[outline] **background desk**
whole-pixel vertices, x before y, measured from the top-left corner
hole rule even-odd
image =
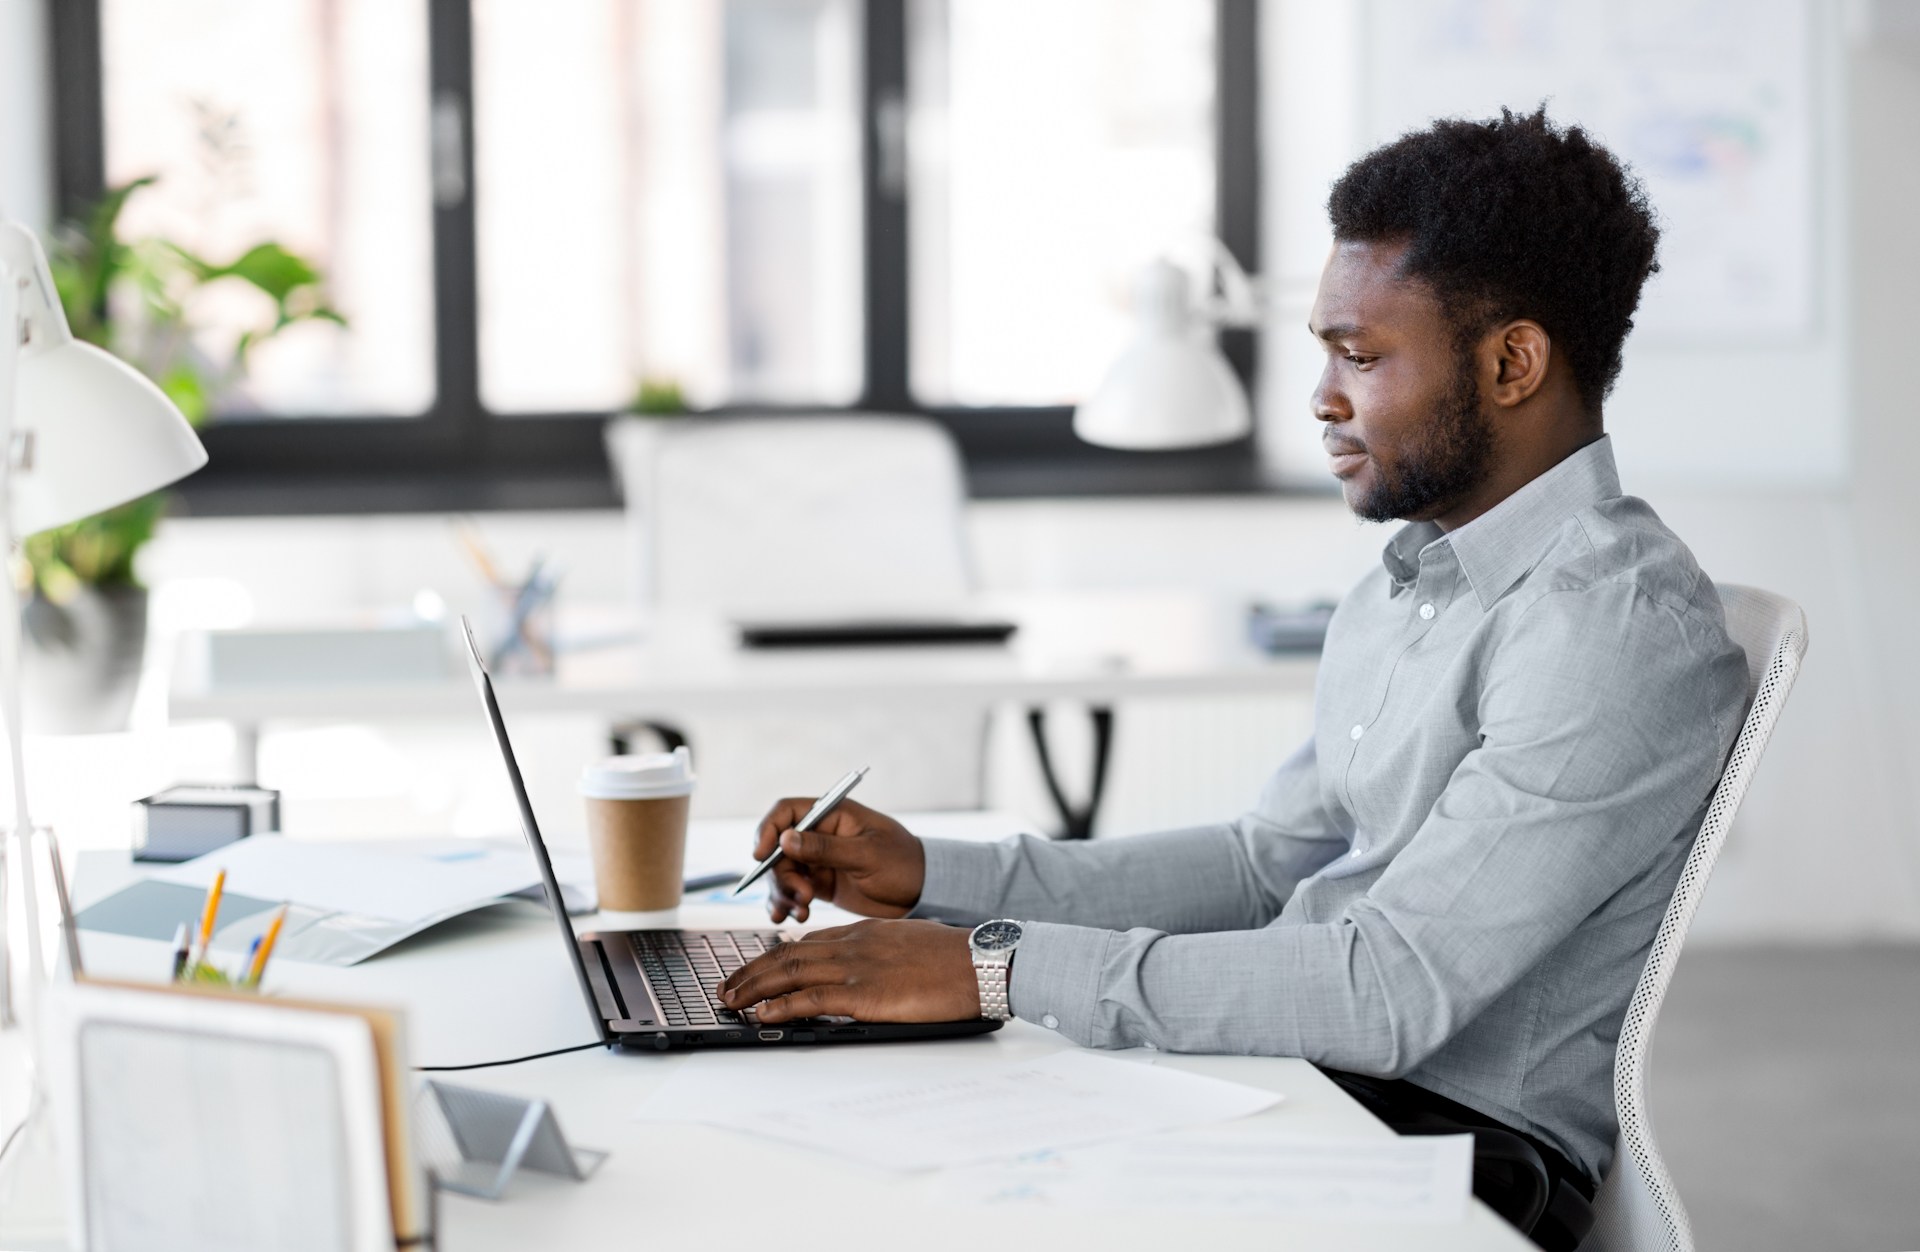
[[[934,1176],[892,1176],[820,1154],[709,1127],[639,1124],[632,1111],[682,1060],[681,1055],[587,1051],[503,1068],[446,1075],[447,1081],[549,1098],[574,1143],[613,1150],[609,1161],[585,1185],[523,1174],[498,1204],[449,1195],[443,1200],[444,1252],[633,1246],[686,1250],[742,1240],[775,1246],[816,1242],[861,1248],[896,1242],[921,1250],[1000,1247],[1136,1249],[1267,1247],[1524,1251],[1532,1246],[1476,1201],[1464,1222],[1449,1226],[1341,1225],[972,1206],[950,1201]],[[447,924],[351,970],[279,962],[268,980],[276,991],[404,1007],[416,1063],[445,1065],[508,1057],[590,1041],[595,1035],[548,916],[533,905],[507,904]],[[1272,1058],[1166,1055],[1158,1063],[1283,1092],[1284,1103],[1246,1122],[1359,1140],[1391,1133],[1304,1061]],[[961,1067],[1044,1055],[1063,1046],[1057,1035],[1017,1020],[992,1036],[942,1042],[851,1046],[917,1048]],[[163,943],[83,933],[85,959],[96,974],[153,977],[169,960]],[[717,927],[763,924],[763,913],[738,906],[686,905],[680,924]],[[990,815],[905,820],[919,828],[957,837],[998,835],[1006,820]],[[702,822],[700,857],[747,838],[746,823]],[[88,900],[113,884],[89,862],[77,890]]]
[[[549,680],[497,676],[497,694],[510,724],[521,713],[577,713],[666,723],[720,713],[815,713],[822,708],[990,710],[1005,704],[1032,708],[1063,699],[1106,708],[1128,699],[1232,695],[1310,695],[1317,669],[1317,655],[1270,656],[1248,643],[1245,599],[1181,594],[1040,594],[979,602],[968,609],[1017,621],[1020,629],[1006,646],[932,646],[764,651],[739,648],[733,626],[714,617],[664,616],[637,624],[638,641],[563,655]],[[216,688],[182,664],[170,687],[169,716],[175,720],[224,720],[237,726],[242,773],[254,778],[259,727],[269,720],[473,718],[473,694],[463,672],[453,669],[443,681],[336,685],[302,684]],[[1079,834],[1091,826],[1093,804],[1086,813],[1061,813],[1067,828]]]

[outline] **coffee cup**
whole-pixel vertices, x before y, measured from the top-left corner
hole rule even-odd
[[[620,911],[656,911],[675,908],[681,900],[689,807],[694,781],[689,750],[683,746],[668,753],[608,757],[587,765],[578,786],[586,804],[590,847],[600,909]]]

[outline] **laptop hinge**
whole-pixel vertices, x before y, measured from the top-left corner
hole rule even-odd
[[[598,1009],[604,1018],[610,1022],[627,1021],[630,1016],[621,998],[601,944],[595,939],[580,939],[579,943],[586,958],[585,964]]]

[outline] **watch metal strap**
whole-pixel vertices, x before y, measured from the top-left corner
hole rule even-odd
[[[978,982],[981,1016],[989,1020],[1006,1021],[1012,1017],[1009,995],[1009,982],[1010,952],[984,957],[976,955],[973,962]]]

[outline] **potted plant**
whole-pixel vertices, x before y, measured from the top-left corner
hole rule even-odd
[[[73,334],[122,357],[151,377],[197,428],[245,374],[250,351],[296,323],[311,320],[345,322],[324,300],[322,278],[315,266],[273,241],[257,244],[229,263],[216,264],[164,239],[121,240],[118,219],[128,199],[156,180],[144,177],[112,189],[86,213],[56,229],[47,259]],[[147,592],[140,582],[135,561],[167,507],[167,494],[158,492],[95,516],[29,537],[23,542],[26,598],[22,631],[31,660],[22,668],[28,725],[42,732],[81,733],[124,729],[137,687],[147,634]],[[213,283],[249,283],[272,300],[273,320],[241,335],[228,357],[216,360],[195,340],[190,307],[194,292]]]

